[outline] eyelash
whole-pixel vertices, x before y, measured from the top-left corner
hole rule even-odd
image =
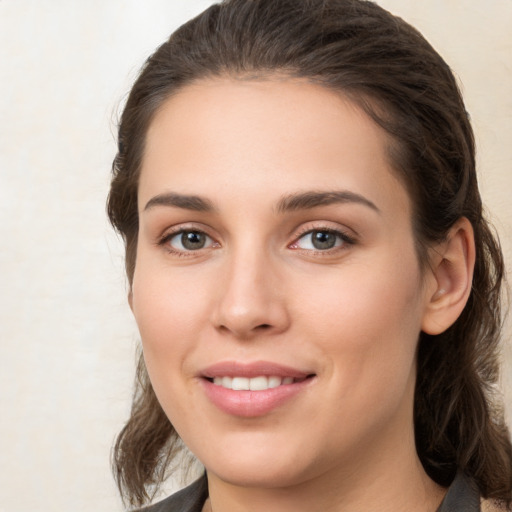
[[[317,254],[324,256],[331,255],[340,251],[346,250],[348,247],[356,244],[357,240],[342,230],[321,226],[308,227],[301,231],[287,247],[293,250]],[[196,229],[192,227],[188,228],[182,227],[171,232],[166,233],[157,241],[157,245],[165,248],[168,253],[180,257],[193,257],[195,253],[199,253],[204,250],[220,246],[215,240],[202,229]],[[306,236],[315,233],[328,233],[336,236],[341,242],[341,244],[328,249],[304,249],[297,246],[298,242]],[[186,233],[195,233],[205,236],[212,241],[212,245],[194,250],[182,250],[173,248],[169,243],[173,238]]]
[[[320,226],[316,226],[314,227],[308,227],[299,233],[294,242],[288,246],[290,248],[294,250],[307,252],[310,254],[312,253],[323,256],[328,256],[341,251],[345,250],[350,246],[355,245],[357,241],[354,237],[349,235],[341,229],[335,229],[330,227]],[[336,236],[341,242],[341,244],[327,249],[303,249],[297,246],[298,242],[307,235],[313,234],[314,233],[328,233]]]

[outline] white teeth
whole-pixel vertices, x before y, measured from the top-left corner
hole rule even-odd
[[[269,388],[274,388],[280,386],[281,384],[282,379],[279,377],[269,377],[268,380],[268,384]]]
[[[222,377],[215,377],[212,382],[227,389],[238,390],[245,390],[260,391],[277,387],[283,385],[291,384],[295,381],[293,377],[284,377],[284,378],[276,376],[258,376],[253,378],[239,377],[231,377],[226,376]]]
[[[262,377],[251,378],[249,381],[249,389],[253,391],[256,391],[268,389],[269,385],[268,384],[268,378],[264,376],[260,376]]]
[[[250,379],[249,378],[239,377],[234,377],[232,380],[232,389],[235,390],[249,390]]]

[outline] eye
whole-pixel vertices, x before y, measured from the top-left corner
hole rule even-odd
[[[305,233],[297,239],[297,241],[293,243],[291,247],[297,249],[320,251],[325,251],[343,246],[343,245],[353,243],[353,241],[343,233],[338,231],[327,229],[319,229],[317,230],[311,230]]]
[[[162,240],[162,243],[170,246],[173,250],[182,252],[195,251],[214,246],[213,240],[203,232],[195,230],[183,230],[179,232],[169,235]]]

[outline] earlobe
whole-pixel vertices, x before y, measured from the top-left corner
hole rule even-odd
[[[471,290],[475,257],[474,231],[471,224],[467,218],[463,217],[456,222],[449,232],[446,240],[440,243],[431,259],[431,269],[435,290],[429,292],[428,302],[425,309],[422,325],[422,329],[426,334],[436,335],[442,333],[454,323],[462,312],[468,300]]]

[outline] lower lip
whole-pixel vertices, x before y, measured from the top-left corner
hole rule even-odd
[[[212,403],[225,413],[236,416],[243,417],[253,417],[262,416],[269,413],[284,404],[306,388],[311,382],[313,378],[308,378],[303,381],[279,386],[275,388],[271,388],[266,390],[256,391],[243,390],[239,391],[225,388],[206,379],[201,379],[206,394]]]

